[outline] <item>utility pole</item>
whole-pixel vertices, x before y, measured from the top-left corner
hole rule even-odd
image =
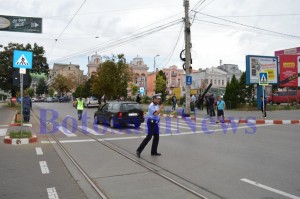
[[[191,60],[191,35],[189,15],[189,0],[184,0],[185,16],[185,32],[184,30],[185,36],[185,67],[186,77],[190,76]],[[186,101],[185,112],[185,116],[189,116],[190,114],[190,95],[191,85],[186,85],[186,93],[185,91],[186,96],[185,103]]]

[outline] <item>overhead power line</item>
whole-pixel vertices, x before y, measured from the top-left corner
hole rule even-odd
[[[228,22],[234,24],[245,27],[255,29],[261,31],[267,32],[279,35],[289,37],[300,39],[300,36],[293,35],[284,33],[282,33],[275,31],[265,29],[249,25],[244,24],[237,22],[229,20],[219,17],[203,13],[197,12],[198,13],[202,15],[206,16],[220,20]]]
[[[121,46],[125,44],[136,40],[147,36],[152,34],[170,27],[180,23],[182,22],[182,19],[177,19],[177,20],[170,22],[167,23],[138,33],[130,35],[127,36],[119,39],[109,41],[93,47],[92,48],[88,48],[84,50],[65,56],[51,61],[53,62],[68,59],[76,56],[84,54],[89,53],[96,51],[99,52],[110,49],[115,48]]]
[[[73,16],[69,21],[63,30],[55,40],[53,45],[48,55],[47,54],[48,58],[51,54],[53,49],[57,42],[68,27],[71,23],[72,21],[83,6],[85,4],[86,0],[84,0],[84,1],[78,9]]]

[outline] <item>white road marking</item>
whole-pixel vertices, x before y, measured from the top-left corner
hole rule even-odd
[[[97,125],[98,128],[103,130],[101,130],[101,133],[105,133],[103,134],[108,133],[117,134],[122,135],[126,133],[124,133],[119,130],[115,130],[110,127],[101,125]]]
[[[0,136],[6,136],[7,130],[7,128],[3,129],[0,129]]]
[[[36,154],[39,155],[43,155],[43,152],[41,147],[37,147],[35,148],[36,150]]]
[[[267,190],[289,198],[296,199],[300,199],[300,197],[284,192],[270,187],[256,182],[252,181],[248,179],[242,178],[244,179],[239,179],[242,181],[253,185]]]
[[[32,124],[26,123],[24,124],[23,125],[23,126],[32,127]]]
[[[75,137],[78,136],[67,129],[61,126],[58,127],[59,131],[60,131],[68,137]]]
[[[87,132],[94,135],[104,135],[104,134],[96,132],[95,130],[91,129],[86,126],[78,126],[78,128],[83,129],[81,130],[85,131],[85,134]]]
[[[0,125],[0,127],[9,127],[9,125]]]
[[[193,132],[195,131],[192,131],[188,132],[184,132],[164,134],[160,134],[161,137],[176,136],[184,135],[199,134],[203,134],[208,132],[206,131],[199,131]],[[114,140],[124,140],[145,138],[146,136],[147,135],[143,135],[141,136],[135,136],[123,137],[109,138],[97,139],[100,141],[107,140],[105,141]],[[89,142],[93,142],[96,140],[90,139],[83,139],[81,140],[62,140],[59,142],[64,143],[78,143]],[[213,130],[209,130],[211,135],[211,133],[219,132],[223,131],[223,129],[217,129]],[[47,144],[51,143],[54,144],[57,142],[55,141],[41,141],[42,144]],[[256,125],[257,127],[261,127],[275,125],[273,124],[264,124],[260,125]],[[237,129],[241,129],[250,128],[247,126],[243,126],[241,127],[237,127]],[[230,131],[231,127],[228,127],[227,131]]]
[[[50,172],[47,165],[46,161],[41,161],[39,162],[42,174],[49,174]]]
[[[55,187],[50,187],[52,188],[47,188],[48,198],[51,199],[59,199],[57,192]]]

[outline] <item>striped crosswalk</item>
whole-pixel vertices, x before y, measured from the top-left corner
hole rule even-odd
[[[139,128],[129,127],[114,129],[106,125],[98,125],[94,124],[93,126],[77,126],[76,128],[78,131],[68,129],[63,126],[59,126],[58,129],[62,134],[68,137],[74,137],[78,136],[83,133],[84,134],[90,134],[95,136],[112,135],[136,134],[141,134],[147,133],[147,124],[143,122]],[[190,120],[189,121],[183,120],[163,120],[159,125],[161,134],[181,134],[198,131],[202,129],[202,122],[197,122]],[[219,125],[211,122],[207,122],[206,126],[208,126],[212,128],[214,127],[221,126]]]

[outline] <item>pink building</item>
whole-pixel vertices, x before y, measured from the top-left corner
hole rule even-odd
[[[173,66],[169,66],[169,68],[164,68],[161,70],[165,73],[167,80],[167,86],[168,94],[172,94],[173,93],[173,89],[179,87],[181,88],[183,83],[182,78],[186,77],[182,74],[185,74],[185,71],[182,69],[178,69],[178,67],[174,65]]]

